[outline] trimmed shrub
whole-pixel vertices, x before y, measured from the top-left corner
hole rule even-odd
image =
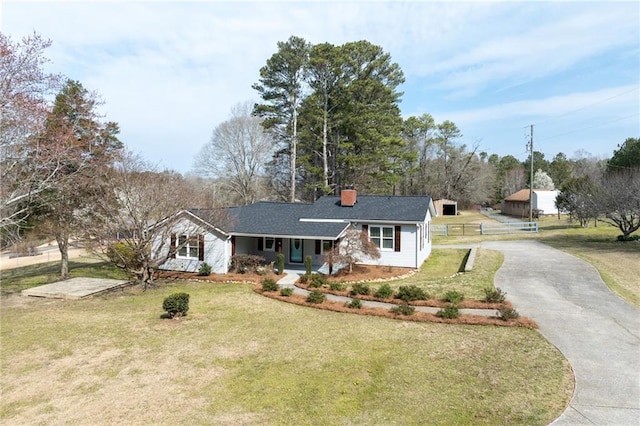
[[[212,268],[208,263],[204,262],[200,265],[198,272],[198,275],[201,276],[208,276],[211,274]]]
[[[510,308],[506,306],[503,306],[497,310],[497,317],[505,321],[514,320],[518,318],[519,318],[519,314],[515,308]]]
[[[436,316],[440,318],[450,319],[454,319],[459,317],[459,308],[453,305],[449,305],[445,307],[436,312]]]
[[[368,295],[370,292],[370,288],[367,284],[363,283],[353,283],[351,287],[350,294],[353,295]]]
[[[189,294],[181,292],[172,294],[164,299],[162,307],[167,313],[170,318],[185,316],[189,308]]]
[[[325,301],[325,294],[322,292],[318,290],[313,290],[307,297],[307,302],[312,303],[319,304]]]
[[[285,258],[283,253],[278,253],[276,257],[277,273],[278,275],[282,275],[284,270],[284,262]]]
[[[231,256],[230,271],[237,273],[252,273],[260,266],[265,262],[265,258],[261,256],[242,254]]]
[[[458,303],[464,300],[464,295],[460,292],[453,290],[451,290],[446,292],[443,298],[443,301],[451,303]]]
[[[413,314],[415,312],[415,308],[413,306],[405,305],[398,305],[390,309],[390,312],[399,315],[409,316]]]
[[[312,257],[308,255],[305,258],[305,268],[306,274],[311,274],[312,270]]]
[[[346,289],[346,285],[344,283],[340,282],[330,282],[329,284],[329,288],[334,291],[342,291]]]
[[[429,299],[429,295],[421,288],[414,285],[408,286],[400,286],[397,293],[395,297],[402,300],[406,302],[418,300],[424,300]]]
[[[490,303],[501,303],[505,301],[506,293],[499,288],[485,288],[484,290],[485,296],[484,301]]]
[[[346,306],[349,308],[356,309],[361,309],[362,307],[362,302],[360,299],[354,298],[349,302],[346,302],[345,305]]]
[[[315,288],[319,288],[327,284],[328,283],[327,279],[324,275],[320,274],[311,274],[310,277],[309,286]]]
[[[283,296],[288,297],[292,295],[293,293],[293,288],[289,287],[282,287],[280,290],[280,294]]]
[[[299,279],[300,283],[304,284],[307,283],[310,278],[310,274],[303,274],[305,275],[301,275]]]
[[[390,298],[393,296],[393,290],[389,284],[385,283],[378,288],[374,295],[376,297],[385,299]]]
[[[264,278],[261,283],[263,292],[264,291],[269,291],[267,292],[277,291],[279,288],[279,286],[275,280],[271,278]]]

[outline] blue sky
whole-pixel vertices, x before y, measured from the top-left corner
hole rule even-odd
[[[429,112],[438,122],[449,119],[458,125],[468,146],[478,143],[481,151],[525,159],[530,124],[534,124],[534,148],[550,159],[560,151],[573,158],[579,152],[607,158],[628,137],[640,137],[640,2],[459,2],[321,1],[235,2],[206,1],[188,2],[146,1],[86,2],[38,2],[3,0],[0,4],[1,31],[17,39],[34,31],[54,41],[46,55],[53,61],[49,69],[75,79],[102,96],[106,118],[121,124],[121,140],[132,150],[164,168],[188,172],[199,149],[209,141],[213,129],[227,118],[235,103],[258,99],[251,85],[258,80],[258,70],[276,50],[276,43],[295,35],[313,43],[367,40],[384,48],[406,73],[401,108],[404,118]]]

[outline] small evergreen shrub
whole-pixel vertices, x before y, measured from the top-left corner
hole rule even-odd
[[[189,294],[181,292],[172,294],[164,299],[162,307],[167,313],[170,318],[178,317],[186,315],[189,308]]]
[[[309,286],[315,288],[319,288],[327,284],[328,282],[326,276],[325,276],[321,274],[311,274],[310,277]]]
[[[368,295],[370,292],[370,288],[367,284],[363,283],[354,283],[351,288],[350,294],[353,295]]]
[[[264,278],[262,281],[262,290],[265,291],[271,292],[273,291],[277,291],[279,288],[279,286],[275,280],[271,278]]]
[[[312,270],[312,257],[308,255],[308,256],[305,257],[305,268],[306,274],[311,274]]]
[[[408,286],[400,286],[397,293],[395,297],[402,300],[406,302],[418,300],[424,300],[429,299],[429,295],[421,288],[414,285]]]
[[[390,312],[399,315],[409,316],[413,314],[415,312],[415,308],[413,306],[405,305],[398,305],[390,309]]]
[[[505,301],[505,299],[506,293],[504,292],[499,288],[485,288],[484,290],[485,296],[484,301],[490,303],[501,303]]]
[[[519,314],[516,309],[507,307],[508,306],[503,306],[497,310],[497,317],[505,321],[514,320],[518,318],[519,318]]]
[[[285,258],[283,253],[278,253],[276,257],[277,273],[278,275],[282,275],[284,270],[284,260]]]
[[[389,298],[393,296],[393,290],[389,284],[385,283],[378,288],[374,295],[378,298],[382,298],[384,299]]]
[[[312,303],[318,304],[322,303],[325,299],[325,294],[322,292],[318,290],[313,290],[315,291],[311,291],[307,297],[307,302]]]
[[[440,318],[450,319],[454,319],[459,317],[459,308],[453,305],[449,305],[445,307],[436,312],[436,316]]]
[[[344,283],[340,282],[330,282],[329,284],[329,288],[334,291],[342,291],[346,289],[346,285]]]
[[[201,276],[208,276],[211,274],[212,268],[208,263],[204,262],[200,265],[198,272],[198,275]]]
[[[289,287],[282,287],[280,290],[280,294],[283,296],[288,297],[292,295],[293,293],[293,288]]]
[[[301,275],[299,279],[300,283],[304,284],[307,283],[310,278],[310,274],[303,274],[305,275]]]
[[[361,309],[362,307],[362,302],[360,299],[354,298],[349,302],[346,302],[345,304],[348,308],[357,309]]]
[[[446,292],[443,298],[444,302],[454,303],[458,303],[464,300],[464,295],[460,292],[453,290],[451,290]]]

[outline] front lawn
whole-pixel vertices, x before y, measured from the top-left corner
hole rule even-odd
[[[252,285],[176,282],[141,292],[134,289],[76,301],[28,299],[15,294],[2,298],[1,336],[2,340],[0,422],[7,424],[439,424],[499,424],[546,425],[563,412],[573,391],[571,369],[558,351],[533,329],[466,326],[407,322],[317,310],[268,299],[252,291]],[[189,315],[179,320],[161,320],[163,298],[179,290],[191,294]]]

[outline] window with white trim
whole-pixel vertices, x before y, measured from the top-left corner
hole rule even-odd
[[[197,235],[193,236],[181,235],[178,239],[178,243],[177,258],[199,259],[199,239]]]
[[[394,227],[380,226],[369,226],[369,238],[376,246],[382,250],[394,250]]]
[[[275,249],[275,238],[273,237],[264,237],[264,251],[274,251]]]

